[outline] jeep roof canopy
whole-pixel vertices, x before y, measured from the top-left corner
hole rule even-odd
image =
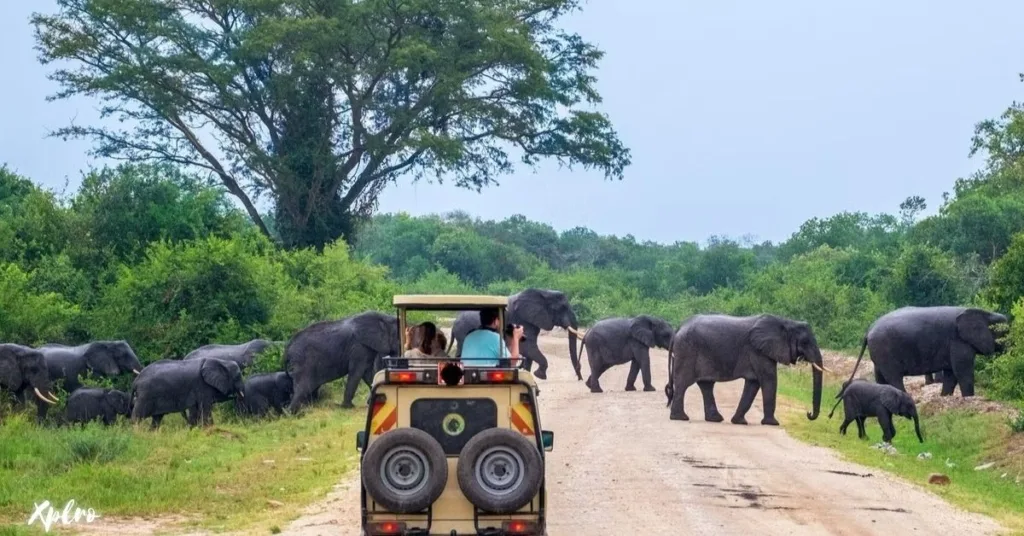
[[[396,295],[393,299],[393,306],[400,308],[419,310],[471,310],[495,307],[504,308],[508,303],[508,298],[504,296],[472,295]]]

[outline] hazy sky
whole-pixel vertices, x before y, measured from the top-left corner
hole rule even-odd
[[[604,105],[634,157],[623,182],[609,183],[599,174],[545,167],[535,173],[527,167],[481,194],[445,186],[404,183],[385,192],[380,206],[383,211],[403,210],[416,214],[462,209],[487,219],[519,213],[564,230],[581,224],[597,231],[660,241],[703,240],[714,234],[737,237],[746,234],[777,241],[787,238],[804,220],[847,210],[895,212],[908,195],[923,195],[934,212],[957,177],[967,175],[981,163],[966,158],[974,123],[997,115],[1024,92],[1018,73],[1024,70],[1024,2],[1004,0],[978,1],[921,0],[848,2],[794,1],[770,2],[717,0],[713,2],[593,0],[565,23],[607,52],[598,74]],[[81,170],[90,165],[87,142],[65,142],[44,135],[69,121],[88,122],[96,117],[94,102],[45,102],[55,88],[37,62],[28,17],[32,11],[52,11],[52,0],[0,2],[0,162],[49,187],[77,186]]]

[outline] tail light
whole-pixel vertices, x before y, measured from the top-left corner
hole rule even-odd
[[[394,521],[386,521],[384,522],[374,523],[367,525],[367,533],[371,536],[379,536],[402,535],[406,529],[406,523]]]
[[[503,522],[503,533],[511,535],[533,535],[537,534],[537,524],[531,521],[519,520],[512,520]]]
[[[496,369],[470,368],[465,370],[465,384],[472,384],[514,383],[518,378],[517,369]]]
[[[436,379],[435,373],[430,370],[392,370],[388,372],[387,379],[389,383],[398,383],[403,384],[416,383],[431,384],[435,383]]]

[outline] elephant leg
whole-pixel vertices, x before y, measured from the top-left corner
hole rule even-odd
[[[156,415],[152,416],[151,423],[151,429],[155,430],[159,428],[162,422],[163,417],[162,413],[161,415]]]
[[[296,381],[294,385],[294,389],[289,406],[289,411],[293,414],[297,414],[302,407],[314,401],[318,398],[319,385],[315,385],[306,381]]]
[[[48,413],[48,405],[38,400],[36,401],[37,413],[37,423],[42,424],[45,420]]]
[[[760,384],[755,380],[745,379],[743,390],[739,404],[734,415],[730,421],[734,424],[739,424],[746,425],[747,423],[745,416],[751,407],[757,393],[760,388]]]
[[[649,348],[644,348],[641,352],[641,354],[638,358],[642,376],[641,376],[644,386],[643,392],[653,392],[657,390],[653,385],[651,375]]]
[[[904,381],[904,376],[901,374],[894,374],[892,375],[887,375],[888,384],[906,393],[906,389]]]
[[[929,373],[925,375],[925,385],[929,385],[935,383],[936,381],[933,375],[934,374]]]
[[[895,432],[891,418],[891,414],[887,411],[880,411],[877,417],[883,433],[883,442],[890,443],[894,436]]]
[[[692,372],[684,370],[674,378],[670,378],[674,388],[670,402],[670,419],[688,421],[689,417],[685,412],[684,403],[686,390],[696,381]]]
[[[856,420],[858,428],[858,439],[867,439],[865,424],[866,420],[864,417],[857,417]]]
[[[942,376],[942,388],[940,392],[941,396],[948,396],[952,395],[954,391],[957,384],[957,377],[951,371]]]
[[[636,391],[635,382],[640,371],[640,366],[636,360],[630,360],[630,369],[627,378],[626,386],[625,387],[625,391]]]
[[[599,378],[609,367],[602,363],[599,363],[592,367],[590,376],[586,382],[586,386],[590,389],[592,393],[602,393],[603,391],[599,383]]]
[[[724,417],[719,413],[714,397],[713,389],[715,381],[698,381],[697,384],[703,396],[704,404],[705,420],[709,422],[720,422],[724,421]]]
[[[972,397],[975,395],[974,390],[974,356],[973,353],[967,356],[961,357],[954,355],[952,361],[952,374],[949,376],[954,376],[957,383],[959,384],[962,397]],[[969,352],[973,352],[972,348]]]
[[[761,386],[761,390],[764,416],[761,422],[762,425],[778,426],[779,422],[775,419],[776,400],[777,378],[773,376],[762,380]]]
[[[874,375],[876,383],[883,385],[889,385],[881,371],[876,367],[874,370]]]
[[[525,357],[524,368],[529,371],[534,361],[537,365],[537,370],[532,373],[537,379],[547,379],[548,360],[545,355],[541,352],[535,339],[528,338],[520,347],[520,353]],[[523,350],[524,345],[526,350],[524,354]]]
[[[849,425],[856,420],[850,416],[846,416],[842,424],[840,425],[839,430],[840,434],[845,436],[847,434],[847,430]]]
[[[362,361],[357,361],[350,370],[345,383],[345,388],[343,398],[341,405],[342,408],[354,408],[353,400],[360,381],[361,381],[366,370],[367,364]]]

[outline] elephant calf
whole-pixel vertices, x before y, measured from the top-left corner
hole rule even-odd
[[[122,415],[126,417],[130,416],[130,398],[128,394],[118,390],[98,388],[80,388],[69,396],[65,413],[66,422],[83,424],[101,418],[104,425],[108,426],[115,423],[118,415]]]
[[[272,407],[278,415],[283,414],[284,409],[290,402],[293,392],[292,381],[286,372],[271,373],[254,375],[245,380],[243,390],[244,396],[235,400],[236,411],[240,414],[261,417],[267,414]]]
[[[913,420],[917,436],[920,442],[924,441],[920,428],[918,415],[913,398],[907,393],[889,385],[872,383],[865,380],[847,381],[836,398],[841,398],[844,405],[845,418],[839,429],[844,436],[850,423],[857,421],[858,437],[862,439],[866,438],[865,421],[867,417],[876,417],[882,429],[884,442],[889,443],[896,434],[892,419],[893,413]],[[838,401],[829,414],[830,419],[839,403]]]
[[[649,348],[656,347],[669,350],[675,330],[666,320],[645,315],[630,318],[608,318],[595,323],[582,339],[581,359],[584,351],[588,353],[591,372],[585,384],[594,394],[603,392],[599,382],[601,375],[613,366],[630,362],[630,369],[625,387],[625,391],[636,391],[635,384],[638,374],[642,373],[643,391],[656,391],[651,379]]]

